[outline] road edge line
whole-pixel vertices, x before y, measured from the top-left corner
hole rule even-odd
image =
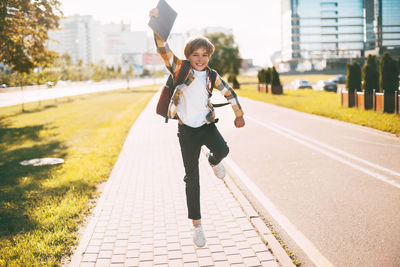
[[[269,198],[267,198],[255,184],[251,180],[236,164],[229,156],[224,159],[224,163],[228,164],[228,173],[232,174],[231,177],[235,177],[239,179],[241,183],[248,191],[263,207],[269,214],[295,242],[299,247],[316,266],[321,266],[332,267],[334,266],[326,257],[322,255],[316,247],[289,221],[287,217],[282,214],[276,207]],[[285,255],[291,260],[285,251]]]
[[[247,218],[251,223],[262,240],[262,241],[268,245],[273,254],[277,259],[281,266],[288,267],[296,267],[292,260],[276,238],[261,218],[260,219],[258,213],[247,198],[241,191],[237,185],[235,184],[234,179],[230,174],[228,179],[228,176],[224,180],[225,184],[228,188],[235,198],[239,203]]]

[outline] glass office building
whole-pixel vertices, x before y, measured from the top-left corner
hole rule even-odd
[[[366,50],[377,51],[382,51],[382,48],[400,47],[400,0],[395,0],[281,0],[282,36],[281,63],[279,70],[295,70],[299,71],[318,70],[333,68],[343,68],[349,59],[364,58]]]

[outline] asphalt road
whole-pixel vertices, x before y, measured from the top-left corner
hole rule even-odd
[[[51,88],[41,88],[39,89],[26,87],[22,91],[17,88],[11,91],[3,90],[6,92],[0,92],[0,107],[15,105],[23,103],[33,102],[41,100],[52,99],[61,97],[77,95],[124,88],[127,88],[127,82],[122,80],[118,81],[113,81],[93,83],[81,82],[62,85]],[[129,82],[129,87],[134,87],[158,83],[162,83],[167,80],[164,78],[153,79],[155,78],[146,78],[144,79],[134,79]]]
[[[265,218],[269,219],[284,241],[302,262],[304,266],[322,265],[308,257],[314,253],[326,259],[335,266],[400,266],[400,138],[373,129],[333,120],[247,99],[240,98],[245,113],[246,127],[237,130],[233,125],[233,113],[229,106],[216,110],[220,121],[217,125],[228,143],[231,151],[229,157],[272,203],[285,219],[279,221],[263,207],[263,203],[257,203]],[[290,226],[301,234],[304,238],[297,238],[286,231]]]

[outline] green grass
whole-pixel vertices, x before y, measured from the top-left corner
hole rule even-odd
[[[336,75],[317,74],[307,74],[303,75],[280,75],[280,79],[282,83],[288,83],[293,81],[297,79],[303,79],[308,81],[312,84],[316,83],[320,80],[328,80],[334,77]]]
[[[159,86],[145,86],[140,88],[119,90],[73,97],[42,102],[40,107],[37,103],[25,104],[26,112],[21,113],[21,106],[0,108],[0,260],[0,266],[59,266],[62,258],[70,253],[77,240],[77,230],[92,206],[93,199],[97,197],[96,186],[107,179],[118,156],[130,128],[147,103],[157,90]],[[35,167],[31,166],[22,166],[18,163],[23,160],[43,157],[61,157],[66,161],[60,165]]]
[[[305,112],[357,124],[392,133],[400,137],[400,116],[393,114],[381,114],[370,110],[366,111],[355,108],[345,108],[341,106],[340,95],[330,92],[307,90],[284,90],[284,95],[273,95],[257,92],[255,85],[243,85],[240,90],[235,91],[241,96],[277,105],[286,107]]]

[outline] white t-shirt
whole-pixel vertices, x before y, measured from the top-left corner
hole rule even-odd
[[[207,71],[199,71],[193,70],[195,74],[195,78],[188,87],[183,90],[178,103],[177,109],[177,113],[179,117],[184,124],[189,126],[195,128],[199,127],[206,123],[206,116],[210,111],[207,105],[209,96],[206,89],[207,81]]]

